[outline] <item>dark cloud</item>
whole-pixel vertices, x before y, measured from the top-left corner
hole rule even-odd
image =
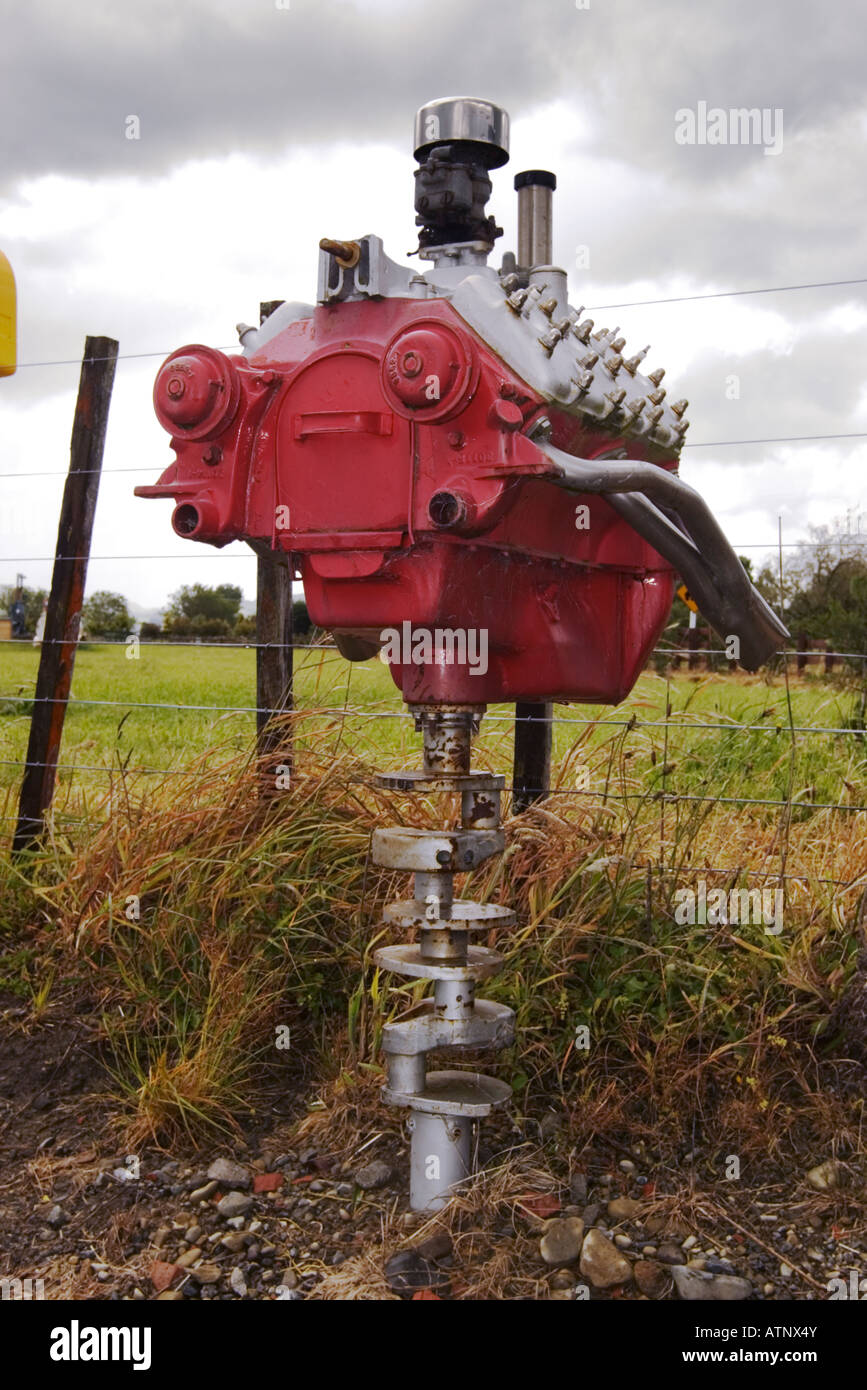
[[[753,149],[682,147],[674,142],[674,113],[701,100],[724,107],[783,107],[787,137],[856,109],[862,101],[866,38],[854,0],[819,6],[812,0],[730,0],[726,5],[694,5],[685,0],[595,0],[583,11],[566,0],[498,0],[497,5],[441,0],[435,7],[345,0],[292,0],[288,10],[268,0],[143,0],[111,6],[100,0],[32,0],[26,5],[6,2],[0,92],[3,178],[8,181],[52,171],[85,175],[164,170],[192,158],[236,150],[268,154],[295,144],[349,138],[409,142],[413,109],[428,97],[464,89],[504,101],[516,117],[530,106],[562,95],[574,102],[582,142],[630,164],[664,170],[689,183],[725,180],[765,159]],[[133,113],[141,119],[141,140],[124,139],[124,119]]]

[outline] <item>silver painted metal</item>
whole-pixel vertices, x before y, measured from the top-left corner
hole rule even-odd
[[[548,443],[538,446],[556,467],[556,482],[571,492],[602,494],[619,514],[669,561],[685,581],[704,615],[717,632],[740,637],[742,665],[753,671],[780,649],[790,633],[755,589],[704,499],[678,476],[654,464],[633,460],[596,459],[591,461],[577,458]],[[663,412],[659,405],[649,415]]]
[[[493,1078],[465,1071],[426,1072],[426,1056],[432,1050],[506,1047],[514,1038],[515,1012],[499,1002],[476,998],[476,983],[500,971],[504,958],[491,948],[469,945],[469,933],[514,922],[510,909],[454,898],[454,875],[501,851],[505,841],[499,820],[503,777],[470,771],[471,739],[480,722],[483,706],[435,705],[415,708],[415,720],[424,740],[423,769],[380,775],[378,784],[403,791],[456,793],[461,795],[461,827],[453,831],[390,829],[373,832],[373,862],[414,873],[413,898],[386,906],[383,922],[417,931],[414,943],[379,947],[373,958],[380,968],[411,979],[432,980],[434,993],[383,1029],[382,1047],[389,1077],[382,1093],[386,1102],[411,1109],[411,1208],[426,1211],[437,1210],[472,1173],[471,1151],[476,1121],[510,1098],[510,1086]]]
[[[503,108],[485,99],[467,96],[454,96],[436,99],[426,103],[417,110],[414,125],[414,153],[417,160],[424,160],[436,145],[457,142],[470,142],[488,147],[487,162],[490,168],[500,167],[507,162],[509,149],[509,116]]]

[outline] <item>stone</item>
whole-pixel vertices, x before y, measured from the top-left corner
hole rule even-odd
[[[196,1268],[190,1270],[191,1277],[200,1285],[209,1285],[216,1284],[221,1277],[222,1271],[219,1265],[214,1262],[204,1262]]]
[[[159,1293],[167,1290],[172,1282],[182,1271],[181,1267],[176,1264],[157,1260],[152,1263],[150,1271],[150,1278],[153,1288]]]
[[[190,1199],[193,1202],[197,1202],[206,1201],[218,1191],[219,1183],[214,1180],[207,1183],[191,1192]]]
[[[217,1210],[224,1218],[228,1219],[245,1216],[253,1206],[253,1198],[245,1193],[234,1190],[223,1196],[217,1204]]]
[[[691,1235],[682,1241],[682,1248],[684,1251],[688,1251],[694,1248],[698,1243],[697,1236]]]
[[[578,1217],[561,1217],[545,1221],[540,1244],[540,1254],[545,1263],[550,1266],[561,1266],[573,1263],[579,1259],[584,1237],[584,1221]]]
[[[664,1266],[653,1260],[642,1259],[636,1261],[632,1269],[633,1276],[640,1292],[650,1299],[659,1299],[665,1296],[672,1286],[670,1273]]]
[[[414,1248],[425,1258],[429,1260],[442,1260],[453,1256],[453,1245],[450,1235],[445,1231],[436,1231],[426,1239],[418,1243]]]
[[[49,1210],[45,1218],[49,1226],[55,1229],[59,1229],[68,1223],[70,1219],[68,1215],[59,1204],[55,1204]]]
[[[248,1169],[234,1160],[223,1158],[217,1158],[210,1166],[207,1171],[208,1178],[224,1186],[234,1189],[242,1189],[249,1188],[251,1181]]]
[[[293,1269],[287,1268],[279,1277],[279,1285],[290,1290],[296,1288],[298,1283],[298,1279]]]
[[[574,1288],[577,1282],[575,1274],[567,1268],[563,1268],[554,1271],[548,1278],[548,1286],[550,1290],[564,1290]]]
[[[426,1259],[415,1250],[411,1249],[398,1252],[385,1263],[385,1279],[391,1291],[405,1297],[409,1297],[419,1289],[442,1289],[448,1286],[448,1276],[446,1272],[439,1269],[435,1263]]]
[[[190,1245],[196,1245],[204,1233],[202,1227],[196,1224],[191,1226],[185,1231],[184,1238]]]
[[[587,1234],[583,1243],[580,1259],[580,1273],[596,1288],[607,1288],[630,1281],[632,1271],[629,1263],[610,1241],[597,1229],[593,1228]]]
[[[229,1285],[233,1292],[240,1298],[246,1297],[247,1291],[247,1285],[242,1271],[239,1266],[232,1269],[229,1278]]]
[[[657,1254],[657,1258],[660,1262],[672,1265],[683,1264],[683,1259],[682,1252],[677,1246],[670,1242],[664,1242],[658,1247]]]
[[[582,1206],[586,1203],[588,1187],[587,1177],[585,1173],[581,1172],[571,1174],[569,1186],[570,1199],[572,1203]]]
[[[182,1301],[184,1297],[183,1291],[167,1289],[157,1294],[157,1301]]]
[[[620,1161],[619,1166],[624,1173],[631,1174],[636,1171],[636,1165],[631,1159],[624,1159]]]
[[[836,1162],[832,1160],[828,1160],[812,1168],[806,1175],[806,1181],[815,1191],[828,1191],[839,1187],[840,1171]]]
[[[375,1160],[361,1168],[355,1174],[355,1183],[364,1190],[373,1190],[386,1184],[392,1176],[392,1170],[389,1164],[379,1160]]]
[[[219,1242],[220,1246],[231,1252],[236,1254],[245,1249],[247,1237],[247,1233],[240,1231],[231,1231],[221,1237]]]
[[[171,1229],[167,1226],[162,1226],[155,1231],[152,1242],[155,1249],[160,1249],[170,1237],[172,1233]]]
[[[614,1237],[614,1241],[615,1245],[622,1249],[626,1249],[632,1246],[632,1242],[631,1237],[624,1233],[617,1233]]]
[[[600,1203],[591,1203],[584,1207],[582,1214],[582,1218],[585,1224],[585,1228],[589,1228],[595,1224],[598,1218],[601,1208]]]
[[[749,1298],[752,1293],[752,1286],[749,1280],[729,1275],[714,1275],[682,1265],[674,1265],[671,1270],[680,1299],[688,1301],[741,1301]]]
[[[612,1199],[608,1202],[607,1211],[609,1218],[616,1221],[633,1220],[641,1209],[641,1202],[625,1196]]]

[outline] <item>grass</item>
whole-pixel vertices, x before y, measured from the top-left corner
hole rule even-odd
[[[852,712],[852,693],[822,682],[729,677],[647,675],[618,709],[565,708],[556,731],[553,797],[507,825],[508,853],[476,874],[462,891],[517,907],[517,926],[489,937],[508,956],[505,970],[483,991],[517,1010],[518,1043],[485,1065],[510,1079],[520,1113],[561,1105],[577,1150],[610,1136],[662,1134],[670,1145],[705,1143],[756,1155],[863,1154],[863,1074],[837,1005],[860,984],[858,910],[867,882],[867,811],[822,808],[867,804],[864,744],[859,736],[790,733],[792,723],[841,729]],[[381,664],[350,667],[332,652],[303,652],[298,663],[292,787],[263,800],[250,752],[254,715],[177,709],[179,705],[252,704],[254,653],[228,649],[145,649],[138,664],[117,648],[88,648],[77,657],[74,695],[122,703],[71,707],[61,759],[113,770],[110,778],[81,770],[62,782],[59,812],[42,849],[16,866],[0,858],[0,910],[6,935],[2,980],[42,1018],[71,1001],[87,1016],[110,1061],[116,1096],[132,1133],[166,1141],[234,1125],[271,1083],[323,1089],[327,1124],[375,1104],[381,1028],[425,988],[381,976],[371,964],[381,905],[406,891],[405,879],[376,871],[366,856],[373,828],[397,820],[438,827],[451,809],[434,798],[387,797],[371,784],[374,769],[418,763],[417,739],[410,720],[369,716],[402,708]],[[784,887],[784,931],[771,937],[760,926],[679,925],[674,917],[675,890],[703,876],[711,887]],[[507,771],[512,754],[509,711],[499,707],[483,723],[475,764]],[[33,690],[35,653],[6,648],[0,696]],[[26,745],[26,719],[6,714],[3,759],[21,759]],[[8,815],[14,811],[15,768],[4,768]],[[174,776],[140,777],[135,767],[170,767]],[[721,799],[752,797],[785,805],[739,805]],[[663,789],[704,799],[661,802]],[[292,1039],[288,1054],[275,1045],[282,1027]],[[126,710],[136,700],[175,708]],[[668,703],[679,728],[661,728]]]

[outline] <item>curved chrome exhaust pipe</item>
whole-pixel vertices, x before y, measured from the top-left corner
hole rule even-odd
[[[740,638],[740,663],[752,672],[766,662],[790,636],[787,629],[752,584],[704,499],[679,477],[654,464],[632,460],[581,460],[543,441],[533,441],[555,467],[550,480],[572,492],[603,494],[612,507],[678,571],[708,622],[723,640],[733,635]]]

